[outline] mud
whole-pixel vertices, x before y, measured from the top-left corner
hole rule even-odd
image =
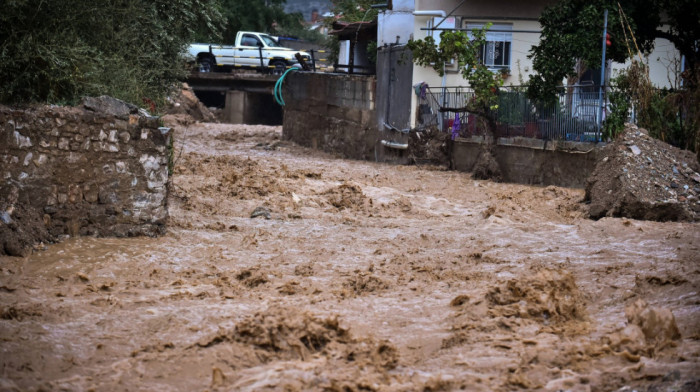
[[[590,221],[582,190],[553,187],[544,188],[480,181],[438,166],[394,166],[346,160],[281,141],[281,129],[273,127],[194,123],[176,128],[175,173],[171,181],[169,233],[161,238],[74,238],[20,258],[0,256],[0,390],[119,390],[452,391],[562,391],[694,391],[700,386],[700,263],[700,225],[689,222],[656,222],[607,217]],[[260,207],[270,215],[250,218]]]
[[[168,99],[168,103],[166,108],[166,114],[163,118],[164,123],[168,126],[189,125],[199,121],[204,122],[216,122],[216,117],[208,108],[203,105],[195,95],[194,92],[188,84],[184,83],[182,88],[172,93]]]
[[[10,208],[4,203],[0,202],[0,222],[0,255],[21,256],[25,256],[31,253],[32,247],[39,249],[43,248],[43,243],[50,243],[54,241],[54,236],[51,236],[47,229],[43,216],[39,211],[25,204],[19,203],[11,207],[12,215],[7,212]]]

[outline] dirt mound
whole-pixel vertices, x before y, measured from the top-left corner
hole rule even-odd
[[[164,117],[164,121],[169,119],[181,123],[189,123],[197,121],[204,122],[217,122],[216,117],[212,114],[210,110],[203,105],[196,96],[191,88],[185,83],[181,89],[168,98],[171,104]]]
[[[585,308],[583,304],[583,297],[577,286],[571,273],[561,270],[553,270],[545,269],[530,277],[523,279],[513,279],[508,281],[503,285],[493,288],[486,294],[486,298],[492,306],[491,313],[495,315],[500,315],[511,317],[531,318],[547,324],[575,320],[583,320],[585,316]]]
[[[340,210],[347,209],[360,210],[364,210],[371,204],[371,200],[364,195],[361,188],[357,185],[353,184],[343,184],[327,191],[323,194],[331,205]]]
[[[606,216],[624,217],[636,219],[664,221],[697,221],[700,217],[700,166],[692,152],[681,150],[649,136],[646,130],[628,124],[622,134],[612,143],[604,148],[594,171],[587,181],[585,201],[590,201],[589,216],[596,219]]]
[[[222,344],[233,345],[238,357],[235,372],[239,380],[233,380],[232,387],[237,390],[255,390],[262,387],[271,390],[377,390],[379,385],[391,382],[387,372],[398,365],[398,352],[390,343],[369,338],[355,339],[349,331],[340,326],[337,317],[321,319],[291,307],[274,306],[241,321],[228,333],[218,334],[197,344],[203,350]],[[217,380],[219,384],[236,377],[225,377],[225,369]],[[322,378],[311,376],[324,373]],[[242,356],[247,358],[247,363],[241,361]],[[275,375],[271,378],[270,369]]]
[[[21,256],[25,256],[30,252],[33,245],[43,242],[48,243],[56,240],[47,230],[46,225],[43,219],[43,213],[24,204],[18,203],[11,207],[3,203],[0,203],[0,255]]]

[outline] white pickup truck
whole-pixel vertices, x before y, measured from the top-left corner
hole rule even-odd
[[[305,52],[283,47],[279,44],[275,38],[265,33],[241,31],[237,33],[234,46],[198,43],[189,45],[188,53],[200,65],[200,71],[206,72],[213,71],[220,67],[227,66],[257,68],[261,70],[279,74],[288,68],[299,64],[294,54],[299,53],[305,61],[310,61],[311,57]]]

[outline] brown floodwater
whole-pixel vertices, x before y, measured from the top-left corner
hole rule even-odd
[[[23,258],[0,257],[0,390],[179,390],[239,390],[433,391],[444,390],[496,391],[529,390],[614,391],[619,390],[692,391],[700,389],[700,226],[696,223],[664,223],[607,218],[596,221],[584,219],[583,190],[474,181],[466,174],[429,166],[397,166],[343,159],[282,141],[280,127],[197,124],[176,130],[176,166],[169,199],[170,221],[167,235],[159,238],[71,238]],[[259,206],[263,216],[250,218]]]

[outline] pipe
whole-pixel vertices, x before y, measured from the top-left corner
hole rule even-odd
[[[389,148],[404,150],[408,149],[408,144],[403,144],[395,142],[385,140],[381,140],[381,144]]]
[[[425,10],[421,11],[413,11],[412,15],[417,16],[430,16],[441,17],[445,18],[446,16],[446,12],[442,10]]]

